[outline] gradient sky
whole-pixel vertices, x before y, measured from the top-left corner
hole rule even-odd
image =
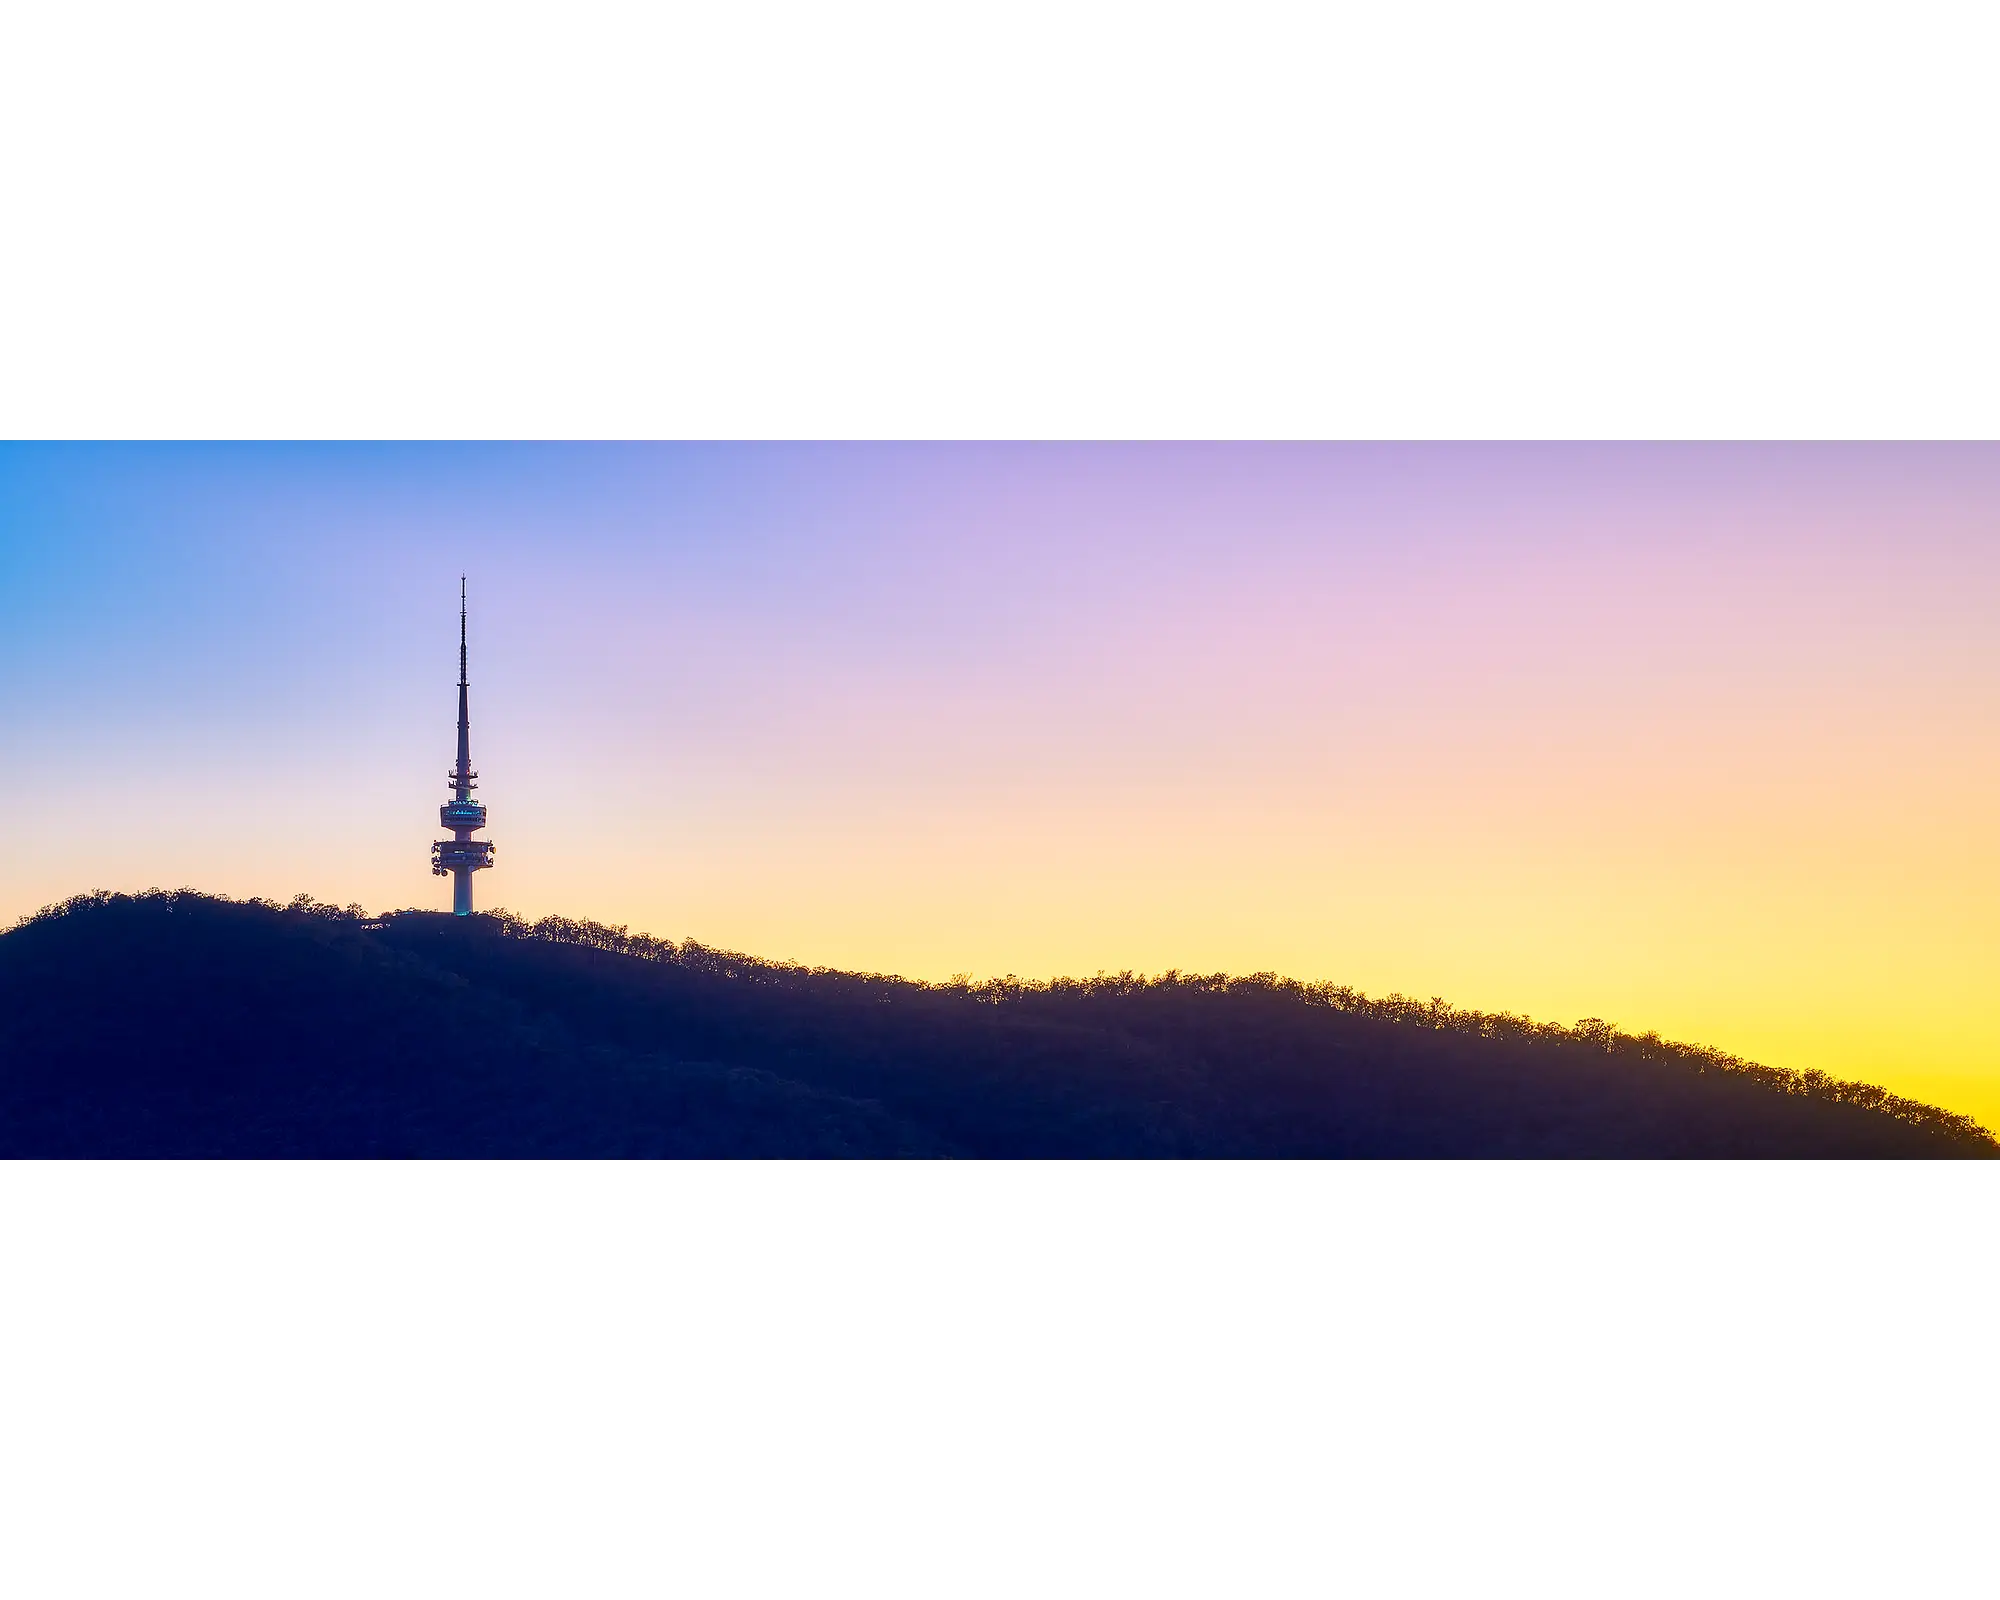
[[[480,905],[577,915],[778,957],[923,976],[1266,969],[1566,1021],[1587,1015],[1920,1094],[2000,1126],[2000,449],[1983,446],[535,446],[6,447],[0,458],[0,921],[85,888],[173,888],[448,908],[427,859],[453,748],[457,575],[470,575],[473,743],[500,863],[475,881]]]

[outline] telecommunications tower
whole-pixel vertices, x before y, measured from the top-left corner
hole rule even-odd
[[[440,808],[441,825],[453,831],[454,838],[432,842],[432,869],[435,876],[453,876],[453,914],[466,917],[472,913],[472,872],[493,865],[495,846],[490,840],[473,840],[472,833],[486,826],[486,807],[470,797],[478,774],[470,768],[465,595],[465,579],[461,578],[461,636],[459,656],[457,756],[455,768],[446,775],[455,797]]]

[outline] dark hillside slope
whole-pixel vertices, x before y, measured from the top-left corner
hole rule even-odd
[[[601,1048],[554,1016],[533,1014],[506,994],[420,960],[349,918],[182,895],[89,902],[0,936],[0,1156],[805,1156],[937,1154],[937,1142],[870,1106],[748,1069]]]
[[[578,923],[402,913],[373,924],[326,907],[234,903],[188,893],[81,897],[0,937],[0,1155],[816,1156],[1991,1156],[2000,1146],[1972,1122],[1864,1087],[1779,1072],[1593,1025],[1564,1029],[1257,977],[942,986],[785,966]]]

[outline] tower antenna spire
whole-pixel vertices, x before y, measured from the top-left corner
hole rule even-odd
[[[447,778],[454,797],[440,809],[441,824],[453,831],[454,838],[432,842],[433,874],[454,878],[454,914],[464,916],[472,913],[471,873],[494,864],[494,843],[471,838],[474,831],[486,827],[486,808],[471,798],[478,774],[471,768],[469,750],[469,689],[467,669],[466,578],[461,574],[461,628],[458,690],[457,761]]]

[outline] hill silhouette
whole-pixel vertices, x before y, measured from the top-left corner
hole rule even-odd
[[[79,896],[0,934],[0,1156],[1867,1157],[1995,1156],[2000,1145],[1972,1120],[1857,1084],[1772,1069],[1589,1021],[1569,1028],[1261,975],[938,984],[797,967],[575,921],[402,912],[374,920],[302,898],[289,906],[160,891]]]

